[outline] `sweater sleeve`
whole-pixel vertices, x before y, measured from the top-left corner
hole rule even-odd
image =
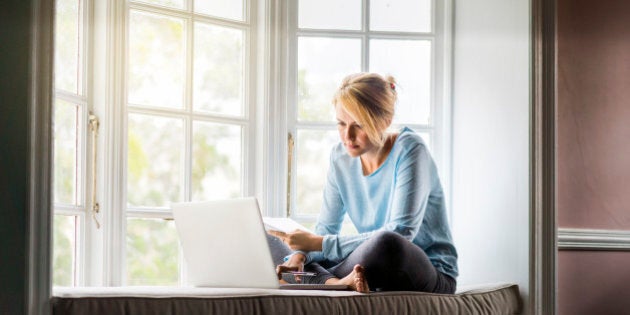
[[[332,261],[340,261],[344,259],[366,240],[374,234],[380,231],[389,231],[394,232],[412,241],[419,232],[426,210],[430,193],[437,173],[432,158],[423,144],[417,143],[407,151],[402,153],[398,160],[393,180],[394,185],[392,202],[388,210],[389,216],[382,226],[376,230],[355,235],[340,236],[335,233],[326,233],[323,242],[322,257]]]

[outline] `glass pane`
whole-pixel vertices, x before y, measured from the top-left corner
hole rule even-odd
[[[128,147],[127,192],[128,204],[132,206],[166,206],[171,202],[181,201],[183,193],[184,143],[183,121],[179,119],[166,118],[155,116],[131,114],[128,120]]]
[[[54,215],[53,222],[53,286],[73,286],[75,281],[74,276],[76,261],[76,216],[60,215]]]
[[[345,0],[341,1],[335,0],[300,0],[298,7],[298,28],[323,29],[361,30],[362,0]]]
[[[194,71],[193,104],[195,110],[209,111],[229,115],[242,115],[244,106],[244,36],[243,31],[200,23],[195,23]]]
[[[161,219],[153,219],[127,218],[126,255],[127,285],[177,285],[179,281],[179,244],[174,222]]]
[[[370,71],[393,76],[398,83],[396,88],[398,95],[398,101],[394,123],[407,123],[428,124],[430,120],[431,104],[431,42],[424,40],[393,40],[379,39],[370,41]]]
[[[422,132],[416,131],[421,137],[429,150],[430,151],[432,151],[432,141],[430,134],[427,132]]]
[[[326,131],[318,130],[298,130],[296,141],[296,201],[296,212],[302,214],[319,214],[321,207],[323,190],[327,174],[330,152],[333,146],[340,141],[337,130]]]
[[[79,173],[78,165],[79,157],[79,147],[80,139],[78,131],[79,131],[80,106],[57,99],[54,105],[54,128],[53,132],[54,150],[54,162],[53,166],[54,172],[54,202],[74,205],[78,204],[77,196],[79,187],[78,183]]]
[[[184,0],[134,0],[134,2],[142,2],[150,4],[159,5],[168,7],[177,8],[181,9],[184,8]]]
[[[195,0],[194,4],[195,6],[195,12],[233,20],[244,21],[244,11],[243,9],[244,5],[243,0]]]
[[[432,15],[431,6],[431,0],[370,0],[370,30],[383,31],[410,32],[431,32],[431,19]]]
[[[78,94],[78,87],[80,50],[79,15],[80,1],[76,0],[57,0],[56,5],[55,24],[55,59],[54,63],[55,69],[55,88],[64,90]]]
[[[342,79],[347,75],[361,70],[361,41],[357,39],[345,39],[314,37],[299,37],[298,42],[298,80],[297,84],[298,92],[298,119],[306,121],[334,121],[334,111],[332,107],[332,98]]]
[[[242,171],[241,167],[243,163],[242,144],[242,127],[210,123],[194,122],[193,148],[192,177],[193,200],[203,200],[233,198],[242,196],[241,190],[242,184]]]
[[[130,17],[129,44],[129,103],[151,106],[174,108],[183,108],[185,75],[185,27],[183,19],[170,18],[131,10]]]

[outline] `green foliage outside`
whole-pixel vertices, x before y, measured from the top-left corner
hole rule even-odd
[[[328,122],[333,119],[333,112],[332,99],[338,83],[332,81],[332,80],[320,86],[314,86],[309,83],[307,70],[303,69],[298,69],[298,86],[298,118],[302,121],[311,121]]]
[[[56,0],[55,37],[55,88],[65,90],[72,93],[77,93],[78,84],[77,73],[79,65],[79,61],[77,52],[79,47],[79,21],[78,17],[79,9],[79,1],[63,0]]]
[[[205,123],[197,123],[193,139],[193,159],[191,179],[192,180],[193,200],[204,200],[220,198],[235,198],[241,196],[241,179],[240,162],[242,157],[241,148],[241,136],[239,127]],[[219,147],[218,141],[225,141],[229,143]]]
[[[179,277],[179,255],[178,238],[173,221],[167,221],[160,219],[145,219],[129,218],[127,222],[126,247],[127,271],[127,285],[177,285]]]
[[[153,207],[167,206],[171,202],[182,201],[183,159],[184,155],[183,150],[183,122],[178,119],[164,118],[153,115],[129,115],[128,123],[127,194],[128,204],[132,206]]]
[[[243,31],[224,27],[215,26],[197,22],[195,26],[194,58],[193,71],[193,109],[231,115],[242,115],[244,95],[243,90],[244,84],[243,65],[244,61],[243,50]]]
[[[54,148],[54,167],[53,171],[54,185],[54,202],[58,203],[71,204],[75,204],[75,193],[76,189],[75,185],[76,169],[76,121],[77,111],[75,105],[60,100],[56,100],[54,107],[54,130],[53,134]]]
[[[52,259],[53,269],[53,273],[52,278],[54,286],[72,286],[74,279],[73,275],[74,257],[74,234],[75,228],[74,224],[75,218],[74,216],[54,215],[53,228],[53,255]]]

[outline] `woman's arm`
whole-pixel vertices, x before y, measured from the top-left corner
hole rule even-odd
[[[305,263],[321,261],[325,259],[322,253],[322,244],[324,235],[331,235],[338,234],[341,228],[345,212],[344,204],[337,185],[335,166],[335,147],[330,153],[329,165],[323,195],[323,201],[321,210],[316,225],[314,234],[302,231],[295,231],[291,233],[287,233],[290,240],[291,245],[285,241],[289,247],[295,250],[306,257]]]
[[[313,251],[322,251],[322,246],[323,236],[311,233],[306,231],[296,230],[292,232],[286,232],[270,230],[268,233],[280,239],[290,248],[296,251],[306,252]]]

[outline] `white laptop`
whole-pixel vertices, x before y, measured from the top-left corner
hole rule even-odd
[[[337,286],[310,284],[298,284],[280,285],[278,281],[268,244],[258,204],[254,197],[237,199],[197,202],[175,203],[171,205],[186,264],[188,283],[194,286],[205,287],[308,289],[346,289],[346,286]]]

